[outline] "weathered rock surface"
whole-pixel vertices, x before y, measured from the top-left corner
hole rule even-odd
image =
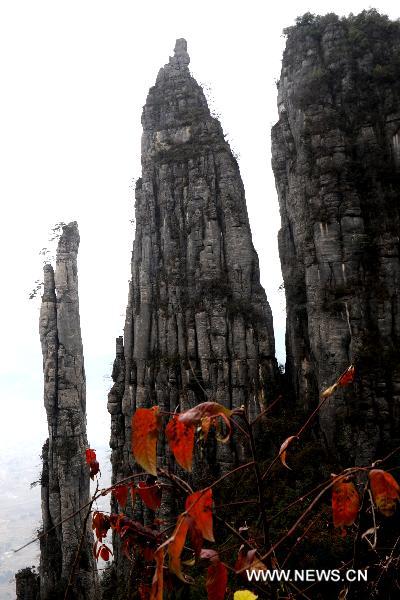
[[[320,412],[320,427],[328,447],[342,466],[366,463],[400,442],[400,371],[398,346],[400,331],[400,262],[399,258],[400,140],[400,25],[371,11],[340,20],[334,14],[321,17],[304,16],[295,27],[289,29],[279,85],[278,104],[280,117],[272,132],[273,167],[279,199],[282,224],[279,241],[287,304],[287,369],[297,401],[308,408],[317,404],[319,392],[332,383],[348,364],[356,362],[358,374],[356,384],[331,398]]]
[[[132,414],[136,408],[157,405],[164,411],[185,410],[209,398],[233,408],[246,404],[252,417],[260,412],[264,396],[273,396],[277,372],[271,311],[259,278],[258,258],[253,246],[239,167],[224,137],[220,122],[211,116],[203,91],[190,74],[186,41],[180,38],[176,43],[174,55],[159,72],[155,85],[150,89],[142,115],[142,176],[136,183],[136,228],[132,259],[132,273],[123,339],[117,339],[117,355],[113,372],[114,385],[109,395],[108,407],[112,420],[111,443],[114,482],[132,473],[135,468],[130,446]],[[196,485],[200,486],[207,473],[228,467],[244,457],[245,450],[237,438],[230,446],[210,444],[204,457],[197,456],[195,471]],[[159,465],[174,469],[174,464],[165,445],[159,443]],[[167,514],[173,507],[174,499],[165,494],[160,514]],[[120,556],[116,545],[116,565]]]
[[[50,265],[46,265],[44,271],[44,287],[40,317],[40,337],[42,346],[44,378],[44,402],[47,414],[49,437],[43,448],[42,497],[43,531],[47,531],[89,501],[89,471],[85,461],[85,451],[87,447],[86,426],[86,397],[84,364],[80,325],[78,290],[77,259],[79,236],[77,224],[73,222],[64,227],[58,246],[55,273]],[[41,540],[40,581],[40,600],[63,597],[62,591],[69,577],[83,529],[84,510],[53,530]],[[94,598],[97,590],[97,574],[92,552],[93,535],[88,532],[85,536],[79,561],[76,568],[71,597],[87,600]]]

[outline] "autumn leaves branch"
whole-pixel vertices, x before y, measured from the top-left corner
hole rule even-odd
[[[90,502],[80,509],[87,509],[81,541],[95,500],[111,492],[120,508],[117,514],[94,511],[92,525],[96,539],[93,551],[96,559],[108,560],[113,552],[103,541],[111,528],[120,539],[122,552],[131,562],[135,551],[146,566],[153,568],[151,581],[141,581],[138,590],[141,600],[162,600],[164,592],[175,576],[185,583],[193,583],[193,577],[187,572],[191,567],[206,563],[206,586],[208,600],[223,600],[226,596],[229,569],[240,576],[248,569],[263,569],[280,568],[276,552],[297,531],[324,495],[331,490],[333,524],[343,536],[356,521],[360,513],[360,497],[353,479],[355,475],[364,472],[368,475],[368,493],[371,500],[373,525],[369,530],[360,533],[359,538],[376,547],[377,527],[375,517],[375,510],[384,517],[392,516],[400,497],[400,486],[391,474],[373,465],[349,468],[325,481],[268,519],[264,493],[265,483],[274,465],[279,461],[288,469],[287,452],[293,442],[301,438],[323,405],[338,388],[352,384],[355,374],[354,366],[350,365],[333,384],[322,393],[320,402],[300,429],[283,442],[278,453],[262,475],[260,468],[253,431],[254,421],[250,423],[244,407],[232,410],[216,402],[204,402],[184,412],[170,415],[162,412],[158,406],[137,409],[132,416],[132,451],[136,464],[143,468],[144,473],[136,473],[103,490],[97,489]],[[204,489],[194,491],[188,483],[174,473],[157,468],[157,443],[162,430],[164,416],[170,417],[165,428],[165,438],[178,465],[187,472],[192,472],[194,447],[197,436],[206,441],[211,429],[215,431],[215,438],[223,443],[229,442],[233,428],[237,428],[248,440],[252,460],[223,474]],[[258,505],[258,517],[262,527],[262,544],[253,538],[249,539],[218,515],[213,502],[213,490],[234,475],[251,469],[254,473],[257,492],[257,500],[245,500],[238,504]],[[168,479],[185,496],[184,509],[170,528],[160,531],[160,521],[156,519],[150,527],[128,517],[124,512],[129,496],[133,507],[137,497],[155,513],[161,506],[164,483],[156,479],[160,475]],[[204,547],[204,542],[215,544],[213,516],[241,543],[233,567],[220,559],[224,551],[215,548]],[[272,543],[269,528],[271,520],[310,497],[307,506],[278,540]],[[87,449],[86,459],[92,479],[99,475],[99,467],[94,449]],[[298,546],[318,519],[318,515],[308,525],[289,551],[281,566],[286,564],[290,553]],[[70,575],[66,596],[72,585],[76,564],[76,559]],[[189,549],[192,557],[188,561],[181,558]],[[146,473],[156,480],[142,481]],[[77,549],[78,558],[82,546],[81,542]],[[295,593],[302,594],[296,587]],[[391,457],[392,453],[379,463]]]

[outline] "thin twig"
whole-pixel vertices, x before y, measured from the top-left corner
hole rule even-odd
[[[312,520],[302,534],[296,541],[286,556],[281,566],[282,569],[287,562],[289,558],[297,547],[305,537],[310,530],[318,521],[321,517],[320,513],[316,518]]]
[[[256,459],[256,450],[254,437],[252,428],[248,420],[246,413],[243,410],[242,417],[246,424],[248,430],[249,436],[250,446],[254,465],[254,471],[256,479],[258,493],[259,507],[264,537],[264,548],[265,548],[271,545],[269,531],[269,527],[266,514],[265,505],[265,501],[263,491],[262,479],[260,470],[258,462]]]
[[[214,506],[215,509],[217,509],[229,507],[238,505],[253,504],[258,504],[260,500],[255,499],[253,500],[249,500],[235,501],[228,503],[219,504]]]
[[[283,395],[280,395],[266,408],[256,417],[250,422],[251,427],[252,426],[260,419],[272,410],[279,401],[283,399]]]
[[[16,553],[24,549],[33,543],[41,539],[46,536],[52,531],[64,523],[78,514],[92,503],[92,499],[90,501],[83,505],[78,509],[72,513],[68,515],[51,527],[28,542],[22,546],[12,551]],[[97,494],[95,500],[101,497],[106,495],[116,487],[120,485],[125,482],[137,477],[143,477],[146,473],[136,473],[138,474],[133,474],[115,483],[111,486],[107,488],[100,489]]]
[[[209,398],[209,395],[205,390],[198,379],[193,368],[191,361],[188,358],[188,362],[194,377],[199,386],[203,392],[206,398]]]

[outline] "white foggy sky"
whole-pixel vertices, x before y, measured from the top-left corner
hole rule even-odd
[[[212,88],[212,106],[219,115],[234,150],[240,154],[239,165],[244,182],[254,245],[259,255],[262,281],[273,309],[278,358],[284,361],[284,298],[276,291],[282,280],[277,249],[279,213],[270,161],[270,129],[277,119],[275,79],[279,77],[281,56],[285,42],[280,32],[304,12],[349,14],[371,6],[362,1],[282,2],[218,0],[199,2],[173,0],[156,2],[83,0],[56,1],[9,0],[0,4],[0,132],[1,272],[0,341],[0,456],[16,444],[34,448],[38,455],[46,434],[46,420],[42,398],[42,363],[38,330],[39,300],[27,300],[35,280],[42,278],[39,250],[47,244],[51,226],[60,221],[78,220],[80,232],[79,275],[82,329],[87,379],[89,438],[93,446],[108,444],[110,419],[105,406],[116,336],[121,334],[127,298],[133,230],[133,199],[130,183],[140,175],[141,112],[149,87],[154,84],[157,72],[168,60],[177,37],[187,38],[193,76]],[[400,17],[399,3],[379,1],[372,5],[392,18]]]

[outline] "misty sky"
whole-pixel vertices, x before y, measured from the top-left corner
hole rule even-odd
[[[121,334],[127,298],[133,230],[133,182],[140,174],[141,111],[149,88],[154,82],[158,71],[168,60],[178,36],[187,38],[192,73],[204,87],[212,109],[218,114],[234,151],[240,155],[239,164],[244,183],[254,244],[260,257],[261,278],[273,310],[279,361],[284,361],[284,298],[277,290],[282,281],[277,250],[279,212],[270,161],[270,129],[277,119],[275,81],[279,76],[284,40],[280,32],[304,12],[349,14],[370,7],[362,1],[275,3],[256,1],[155,1],[49,0],[16,0],[0,3],[0,78],[1,235],[0,385],[1,401],[0,437],[2,453],[16,445],[31,447],[39,454],[47,429],[42,397],[42,359],[38,332],[39,300],[27,300],[35,281],[42,278],[42,260],[37,252],[44,247],[52,248],[48,241],[51,227],[59,221],[78,220],[80,231],[79,276],[82,329],[87,377],[89,439],[92,446],[108,444],[110,420],[105,407],[116,337]],[[375,2],[374,6],[394,19],[400,16],[397,1]]]

